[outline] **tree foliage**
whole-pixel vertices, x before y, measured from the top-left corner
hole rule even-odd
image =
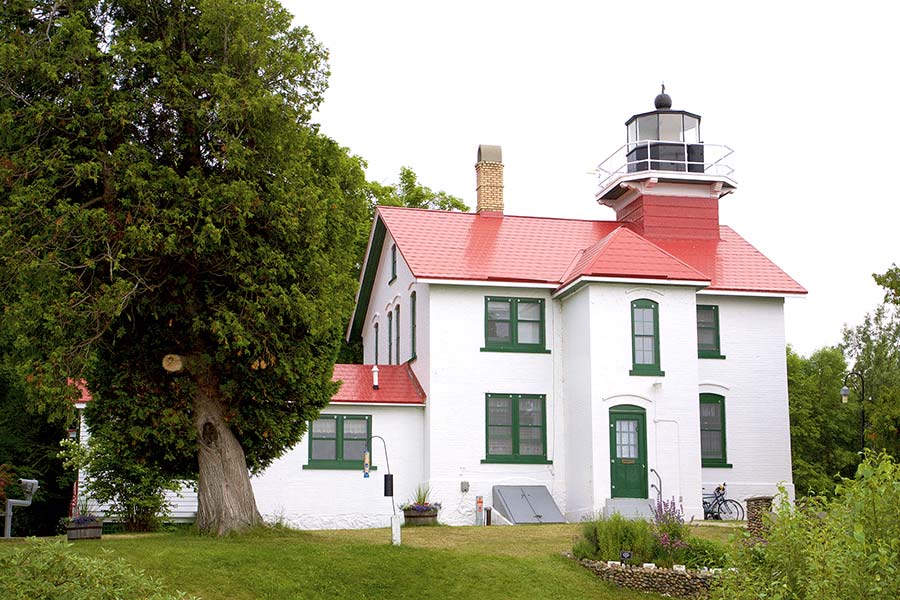
[[[858,463],[858,407],[841,404],[839,393],[847,367],[840,348],[828,347],[819,349],[808,358],[798,354],[789,346],[787,350],[787,365],[790,414],[793,479],[798,495],[832,493],[838,476],[849,477]]]
[[[762,598],[781,600],[892,598],[900,598],[900,521],[896,518],[900,505],[900,465],[887,454],[870,452],[858,469],[854,479],[844,480],[837,486],[834,498],[817,497],[808,499],[804,505],[795,508],[786,502],[780,504],[765,536],[766,544],[754,543],[750,540],[732,545],[732,570],[725,572],[710,596],[716,600],[754,600]]]
[[[894,263],[884,274],[874,274],[873,276],[876,282],[885,289],[885,302],[900,306],[900,268]]]
[[[60,518],[66,515],[72,493],[74,473],[64,468],[58,456],[59,442],[67,437],[67,426],[58,422],[49,422],[43,417],[28,410],[28,403],[21,385],[17,384],[13,378],[0,370],[0,488],[8,486],[12,498],[22,498],[18,480],[22,478],[38,480],[40,486],[33,498],[31,506],[13,511],[13,535],[55,535]],[[5,506],[4,490],[0,489],[0,505]]]
[[[384,185],[373,182],[369,184],[372,208],[376,205],[397,206],[435,210],[468,212],[470,210],[463,200],[444,191],[434,191],[418,182],[418,177],[410,167],[403,166],[400,171],[398,184],[394,185]]]
[[[333,395],[332,367],[353,302],[355,249],[365,225],[367,192],[360,162],[308,122],[326,87],[326,54],[308,29],[291,27],[291,16],[274,1],[169,0],[149,3],[135,0],[75,1],[12,0],[0,8],[0,185],[0,292],[5,305],[0,328],[10,348],[5,360],[28,387],[31,405],[61,416],[68,408],[68,377],[86,377],[96,397],[87,414],[92,426],[115,421],[122,443],[175,476],[193,475],[199,466],[186,455],[200,456],[200,527],[220,533],[258,520],[253,499],[216,497],[217,489],[247,496],[247,468],[260,469],[301,438],[306,424]],[[159,365],[167,353],[185,357],[185,375],[168,376]],[[204,489],[204,478],[229,483]]]
[[[864,318],[863,324],[850,328],[845,328],[843,347],[853,366],[853,370],[864,376],[866,396],[863,400],[866,419],[866,447],[878,450],[884,449],[895,456],[900,456],[900,315],[898,309],[888,304],[882,304]],[[847,384],[854,392],[851,396],[858,414],[861,388],[855,378]]]

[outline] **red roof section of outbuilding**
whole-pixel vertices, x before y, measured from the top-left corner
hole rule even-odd
[[[376,217],[382,220],[415,277],[421,279],[496,281],[553,284],[558,287],[586,276],[659,279],[674,281],[710,281],[705,290],[781,294],[805,294],[806,290],[729,227],[720,225],[720,240],[676,240],[648,239],[633,232],[625,222],[477,214],[394,207],[378,207]]]
[[[338,392],[332,397],[331,402],[394,404],[425,404],[425,395],[409,364],[399,365],[379,365],[379,389],[373,389],[372,365],[350,364],[335,364],[332,380],[342,382]]]

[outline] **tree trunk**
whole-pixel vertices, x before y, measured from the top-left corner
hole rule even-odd
[[[194,413],[193,417],[198,439],[198,460],[199,472],[197,526],[200,531],[220,535],[257,525],[261,522],[250,480],[244,451],[224,419],[224,410],[214,376],[208,372],[192,373],[197,384],[197,395],[194,402]]]

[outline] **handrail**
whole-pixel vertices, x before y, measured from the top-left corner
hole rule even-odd
[[[600,194],[607,190],[615,178],[624,175],[632,175],[650,171],[670,173],[679,173],[731,177],[735,169],[724,162],[735,152],[728,145],[660,140],[642,140],[635,142],[627,142],[618,148],[598,165],[594,171],[600,180]],[[681,158],[663,157],[651,157],[651,148],[658,147],[669,148],[682,146]],[[703,160],[688,160],[690,148],[703,148]],[[638,159],[629,160],[631,152],[641,148],[646,148],[646,155]],[[678,165],[681,169],[651,168],[655,165]]]
[[[658,503],[662,503],[662,482],[661,477],[657,471],[653,468],[650,468],[650,472],[656,476],[659,485],[657,488],[654,483],[650,486],[657,489],[657,499]]]

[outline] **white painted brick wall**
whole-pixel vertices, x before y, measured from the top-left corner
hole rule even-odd
[[[392,510],[391,499],[383,496],[383,475],[388,472],[383,447],[379,440],[373,440],[372,464],[378,467],[366,480],[361,470],[334,470],[302,469],[308,461],[308,441],[304,438],[300,443],[277,460],[264,472],[252,480],[258,508],[268,522],[279,521],[299,529],[319,529],[389,527]],[[399,506],[413,494],[417,485],[424,480],[424,464],[422,458],[423,407],[366,405],[329,405],[322,414],[372,414],[372,434],[381,436],[385,439],[392,472],[394,476],[394,501]]]

